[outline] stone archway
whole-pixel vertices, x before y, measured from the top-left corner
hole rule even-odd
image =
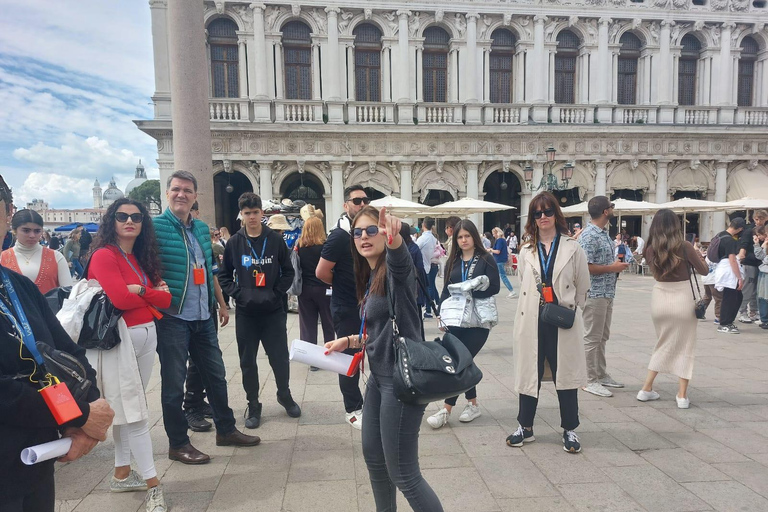
[[[503,231],[508,224],[518,233],[520,232],[522,193],[522,184],[515,173],[497,170],[489,174],[483,185],[483,199],[489,201],[515,207],[515,209],[506,210],[498,212],[491,212],[483,214],[483,225],[486,231],[494,227],[500,227]]]
[[[229,173],[223,171],[214,175],[213,179],[214,185],[215,211],[216,227],[226,226],[232,235],[240,229],[240,222],[236,219],[239,212],[238,201],[240,195],[246,192],[253,192],[253,186],[250,179],[244,174],[238,171],[234,171]],[[227,191],[227,186],[231,186],[232,192]]]
[[[317,177],[310,173],[301,173],[297,171],[285,177],[280,186],[280,198],[287,198],[293,201],[300,200],[312,205],[316,208],[323,210],[324,215],[326,211],[326,203],[324,193],[324,186]]]

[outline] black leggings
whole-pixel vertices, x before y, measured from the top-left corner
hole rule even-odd
[[[558,327],[539,321],[538,334],[538,385],[540,391],[541,383],[545,368],[545,358],[549,363],[553,380],[556,384],[558,336]],[[561,428],[568,430],[573,430],[579,426],[578,409],[578,389],[569,389],[567,390],[557,390],[561,419]],[[530,428],[533,424],[539,398],[527,395],[519,394],[519,406],[518,421],[523,427]]]
[[[489,329],[481,328],[467,328],[451,327],[450,332],[454,335],[467,347],[473,358],[477,355],[487,341],[489,334]],[[473,387],[465,393],[465,399],[471,400],[477,397],[476,387]],[[446,405],[455,406],[457,401],[458,395],[445,400]]]

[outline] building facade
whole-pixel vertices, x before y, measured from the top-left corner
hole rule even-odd
[[[573,163],[573,177],[556,192],[564,206],[601,194],[659,203],[685,196],[722,201],[768,192],[768,13],[765,0],[573,0],[388,2],[386,10],[363,0],[350,0],[329,6],[327,2],[261,3],[220,0],[202,2],[209,73],[212,175],[217,225],[233,225],[238,194],[251,189],[265,198],[303,199],[324,209],[333,219],[343,211],[343,188],[359,182],[374,196],[392,194],[431,205],[468,196],[509,204],[519,209],[478,219],[487,231],[494,225],[517,224],[542,178],[551,171],[544,154],[550,146],[557,151],[551,170],[559,180],[564,163]],[[155,66],[154,120],[137,121],[137,126],[157,140],[161,184],[174,171],[166,0],[150,0]],[[725,214],[702,214],[689,229],[706,238],[725,224]],[[647,222],[630,218],[629,232],[646,232]]]

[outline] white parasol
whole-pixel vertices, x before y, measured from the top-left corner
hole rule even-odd
[[[427,213],[430,217],[448,217],[454,215],[462,217],[475,214],[513,209],[516,208],[509,205],[480,200],[468,197],[454,201],[430,207]]]
[[[430,209],[428,206],[418,203],[410,201],[390,195],[379,199],[373,200],[370,204],[376,208],[386,207],[387,211],[395,215],[406,216],[416,216],[427,215]]]

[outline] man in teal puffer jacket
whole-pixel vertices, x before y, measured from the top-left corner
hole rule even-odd
[[[197,180],[190,172],[176,171],[168,180],[166,193],[169,205],[168,209],[154,220],[163,272],[162,277],[168,285],[172,294],[171,306],[158,323],[158,352],[161,364],[162,389],[161,396],[164,424],[169,440],[169,459],[188,464],[202,464],[210,461],[210,457],[192,446],[187,432],[188,424],[182,406],[187,360],[190,356],[200,372],[212,409],[217,432],[216,446],[254,446],[260,443],[260,437],[245,435],[235,428],[234,414],[228,403],[227,387],[225,369],[218,341],[215,322],[216,301],[222,308],[221,313],[222,327],[228,318],[214,268],[209,230],[206,224],[191,217],[190,211],[197,198]]]

